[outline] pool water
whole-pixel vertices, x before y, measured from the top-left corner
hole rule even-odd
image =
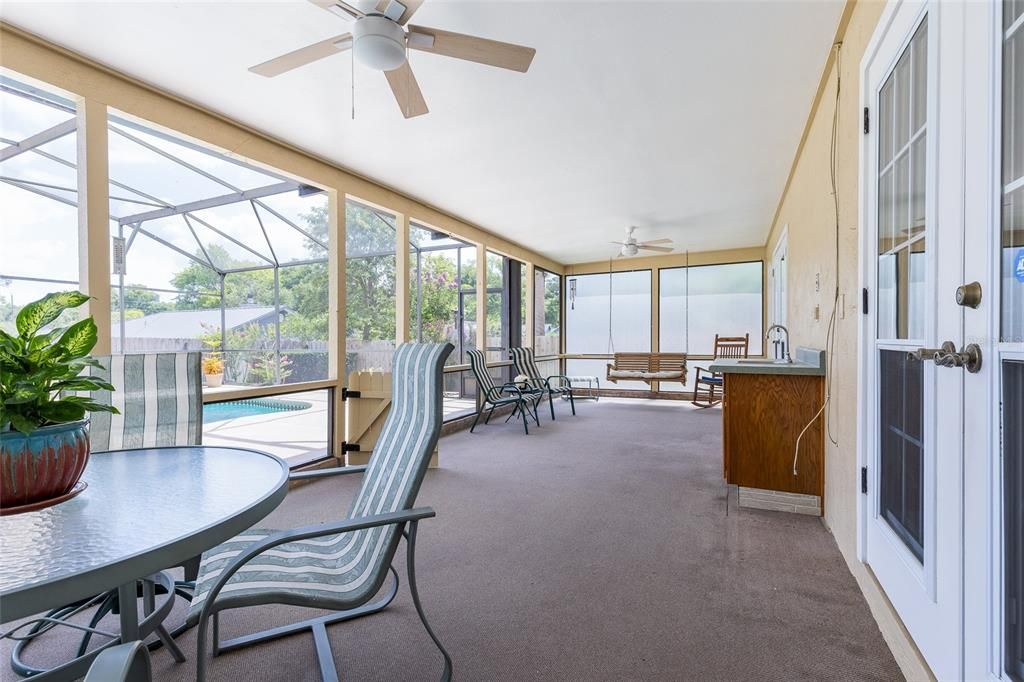
[[[209,404],[203,405],[203,423],[215,422],[244,417],[269,414],[288,411],[295,411],[308,409],[312,406],[310,402],[268,398],[264,399],[248,399]]]

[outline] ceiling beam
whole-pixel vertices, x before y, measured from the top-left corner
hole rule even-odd
[[[154,210],[123,217],[118,221],[122,224],[129,224],[153,220],[231,204],[238,203],[295,190],[299,187],[297,182],[287,181],[249,190],[241,191]]]

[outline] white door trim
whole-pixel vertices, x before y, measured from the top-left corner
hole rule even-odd
[[[943,340],[961,341],[960,312],[945,291],[962,269],[962,212],[963,165],[959,131],[963,127],[957,61],[963,40],[956,28],[964,10],[963,5],[932,1],[898,0],[887,5],[861,62],[861,104],[871,112],[870,133],[863,136],[860,156],[860,284],[868,293],[868,309],[860,315],[858,350],[858,465],[867,468],[868,495],[858,495],[858,556],[871,567],[897,613],[937,676],[960,678],[963,669],[962,610],[962,479],[959,466],[962,370],[941,369],[929,361],[922,366],[923,410],[920,488],[923,508],[921,534],[922,556],[919,560],[878,511],[881,480],[880,451],[880,350],[913,351],[920,347],[938,347]],[[878,136],[884,125],[879,118],[879,93],[926,18],[928,22],[927,37],[926,219],[925,280],[923,293],[924,320],[918,327],[902,330],[918,334],[917,338],[877,338],[879,303],[878,214]]]

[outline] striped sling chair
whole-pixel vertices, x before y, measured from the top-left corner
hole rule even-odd
[[[498,387],[488,372],[485,355],[481,350],[466,350],[480,393],[479,408],[470,429],[472,434],[483,411],[488,411],[484,423],[487,424],[496,408],[507,405],[513,405],[512,411],[506,421],[514,416],[522,416],[525,433],[529,436],[528,423],[531,413],[539,427],[539,418],[536,411],[537,404],[543,394],[537,389],[528,387],[524,389],[511,382]]]
[[[167,352],[101,356],[93,356],[103,368],[89,367],[88,374],[112,384],[114,391],[96,391],[89,394],[94,400],[117,407],[120,414],[97,412],[90,415],[90,451],[94,453],[133,448],[200,445],[202,436],[202,385],[199,352]],[[46,614],[53,621],[70,622],[72,617],[90,610],[89,628],[96,628],[102,618],[119,607],[117,589],[52,610]],[[11,653],[11,667],[19,676],[27,677],[47,672],[25,662],[23,655],[30,645],[42,640],[51,626],[40,620],[28,630],[29,636],[17,642]],[[192,583],[198,570],[199,556],[183,564],[186,580],[175,583],[174,594],[186,600],[191,598]],[[164,625],[158,625],[155,633],[179,663],[186,659],[172,639],[187,628],[182,626],[168,632]],[[93,637],[93,631],[85,630],[82,635],[79,652],[84,654]]]
[[[567,397],[570,403],[572,414],[576,416],[573,389],[570,379],[564,375],[552,375],[544,378],[536,365],[533,348],[513,347],[510,351],[510,356],[515,366],[517,373],[528,377],[532,387],[548,397],[552,420],[555,421],[554,398],[558,396]]]
[[[205,681],[207,633],[212,619],[213,655],[296,633],[312,631],[321,675],[326,682],[339,679],[325,628],[329,625],[382,611],[398,593],[398,576],[391,564],[401,538],[406,538],[408,578],[412,599],[422,624],[444,658],[442,681],[451,679],[451,659],[429,625],[420,604],[415,577],[415,549],[418,521],[436,516],[430,507],[413,507],[442,426],[443,365],[453,345],[406,343],[394,351],[392,404],[368,464],[291,474],[291,480],[307,480],[352,473],[363,473],[362,484],[343,520],[282,531],[252,529],[204,553],[188,620],[198,623],[197,652],[197,680]],[[329,610],[333,613],[220,643],[218,621],[220,611],[262,604],[283,604]],[[373,600],[391,571],[395,578],[383,597]]]

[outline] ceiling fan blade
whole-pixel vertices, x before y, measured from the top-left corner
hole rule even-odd
[[[642,244],[638,244],[637,247],[639,249],[658,252],[671,252],[675,249],[667,247],[651,246],[647,246]]]
[[[384,72],[393,93],[405,118],[410,118],[428,113],[428,109],[419,86],[408,62],[406,62],[401,66],[394,70]]]
[[[673,240],[669,238],[662,238],[660,239],[650,240],[648,241],[640,242],[641,245],[651,245],[672,243]]]
[[[357,19],[363,17],[364,13],[356,7],[343,0],[308,0],[312,3],[323,9],[343,18],[352,19]]]
[[[627,244],[623,242],[613,241],[611,241],[608,243],[623,246],[624,246]]]
[[[409,48],[526,73],[537,50],[532,48],[436,29],[418,26],[409,26]]]
[[[351,34],[345,33],[307,46],[249,68],[250,72],[267,77],[273,77],[299,67],[352,48]]]
[[[377,4],[377,11],[388,16],[392,16],[388,9],[392,4],[399,4],[405,8],[399,17],[394,20],[401,25],[405,25],[419,8],[423,4],[424,0],[379,0]]]

